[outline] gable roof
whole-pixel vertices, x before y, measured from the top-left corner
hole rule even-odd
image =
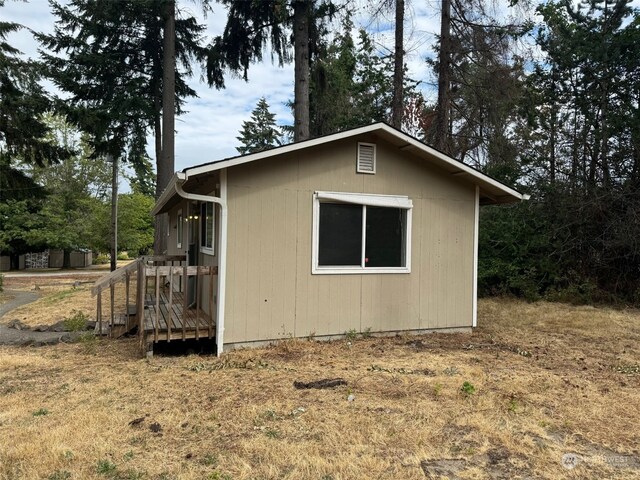
[[[175,190],[175,184],[179,176],[182,181],[190,178],[208,174],[223,169],[257,161],[266,160],[288,153],[302,150],[340,140],[366,134],[374,134],[380,138],[387,141],[402,150],[407,151],[441,168],[450,174],[466,179],[480,187],[480,199],[482,204],[493,204],[512,203],[523,200],[527,200],[529,196],[521,193],[499,181],[462,162],[451,157],[385,123],[380,122],[366,126],[273,148],[265,151],[222,159],[182,169],[182,174],[175,174],[159,198],[152,212],[154,215],[165,211],[176,201],[171,201],[177,194]]]

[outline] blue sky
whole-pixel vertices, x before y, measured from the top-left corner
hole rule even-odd
[[[236,137],[243,121],[249,118],[251,111],[261,96],[265,96],[279,124],[292,123],[292,117],[286,103],[293,98],[293,68],[291,64],[280,68],[270,62],[269,55],[264,55],[265,61],[252,66],[249,72],[249,82],[227,77],[225,90],[219,91],[209,88],[201,79],[200,70],[190,82],[200,98],[190,99],[185,108],[189,112],[176,119],[176,169],[238,154],[235,149],[238,144]],[[408,8],[406,28],[407,63],[410,77],[430,82],[428,67],[423,59],[432,54],[432,44],[439,26],[439,11],[436,2],[415,0]],[[9,42],[18,48],[27,56],[37,56],[37,45],[28,29],[43,32],[52,32],[55,19],[51,14],[47,0],[28,0],[28,2],[8,0],[0,11],[3,20],[17,22],[29,28],[10,35]],[[374,24],[370,19],[371,2],[360,1],[355,4],[354,19],[357,27],[364,27],[373,34],[382,52],[393,46],[393,25],[391,13]],[[208,14],[206,19],[202,18],[195,2],[178,0],[179,9],[193,12],[207,27],[206,38],[210,38],[221,33],[226,22],[226,11],[219,5],[213,3],[213,11]],[[149,152],[154,159],[152,149],[153,143],[150,137]]]

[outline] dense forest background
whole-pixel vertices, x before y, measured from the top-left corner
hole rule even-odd
[[[278,64],[294,63],[293,125],[277,125],[266,99],[261,99],[237,136],[238,153],[247,153],[383,120],[532,197],[529,201],[506,207],[483,207],[481,212],[479,282],[480,294],[511,294],[533,299],[640,304],[640,11],[628,0],[548,1],[543,3],[513,2],[503,5],[483,0],[442,0],[437,4],[441,21],[428,78],[410,78],[405,67],[404,31],[412,24],[409,0],[378,0],[368,7],[372,25],[381,14],[395,20],[396,36],[393,51],[380,50],[373,31],[354,25],[351,0],[296,0],[199,2],[198,9],[227,13],[226,29],[213,38],[205,38],[202,23],[170,0],[75,0],[50,3],[57,20],[54,34],[34,34],[41,45],[40,59],[25,59],[11,44],[11,34],[22,26],[0,20],[0,253],[13,255],[45,248],[86,248],[109,251],[113,198],[119,198],[118,248],[136,254],[152,251],[154,222],[148,213],[173,168],[168,118],[182,113],[187,100],[195,95],[186,80],[199,73],[212,88],[223,89],[229,74],[249,79],[251,67],[268,55]],[[132,192],[118,195],[113,182],[126,165]],[[146,154],[147,136],[154,138],[155,160]],[[44,80],[54,83],[60,97],[42,88]]]

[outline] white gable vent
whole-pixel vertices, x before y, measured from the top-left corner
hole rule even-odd
[[[376,170],[376,145],[368,143],[358,143],[357,158],[357,172],[362,173],[375,174]]]

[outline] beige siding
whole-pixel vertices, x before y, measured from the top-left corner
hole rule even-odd
[[[387,331],[472,326],[472,291],[474,211],[475,195],[474,186],[431,167],[385,142],[368,136],[336,142],[297,153],[229,168],[228,174],[229,216],[227,299],[225,330],[225,343],[278,339],[288,336],[326,335],[339,334],[349,330]],[[411,274],[311,275],[312,218],[313,192],[322,191],[407,195],[413,200],[412,259]],[[355,167],[357,140],[377,143],[377,171],[376,175],[356,174]]]

